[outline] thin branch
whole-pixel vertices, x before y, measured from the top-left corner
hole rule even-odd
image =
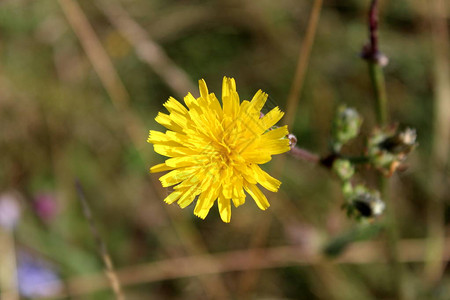
[[[382,68],[387,62],[387,58],[383,62],[383,57],[379,51],[378,26],[378,0],[372,0],[368,15],[369,45],[364,46],[362,54],[363,58],[367,60],[370,76],[374,91],[376,105],[375,106],[378,126],[382,128],[388,124],[388,113],[386,89],[384,76]],[[400,263],[399,246],[398,244],[399,236],[394,204],[389,194],[389,184],[387,178],[381,174],[378,175],[379,187],[382,198],[388,205],[386,216],[386,221],[388,224],[387,229],[389,257],[392,263],[392,282],[393,288],[396,292],[398,298],[403,299],[406,297],[404,269]]]
[[[321,11],[323,0],[315,0],[313,4],[312,10],[310,16],[305,37],[302,43],[298,58],[298,62],[295,74],[289,95],[287,102],[285,122],[291,130],[293,125],[297,108],[299,102],[301,89],[302,89],[311,51],[314,41]]]
[[[352,243],[340,257],[332,260],[328,260],[322,256],[319,249],[303,249],[297,246],[286,246],[267,248],[240,250],[211,255],[189,256],[160,261],[131,267],[127,267],[117,271],[122,284],[126,286],[154,282],[219,273],[249,270],[260,270],[302,265],[319,265],[326,261],[335,264],[389,264],[389,259],[385,252],[385,243],[378,241]],[[107,282],[102,274],[91,274],[93,275],[71,278],[67,283],[71,295],[78,296],[87,294],[107,288]],[[421,239],[399,240],[400,259],[401,263],[422,263],[426,240]],[[446,239],[444,257],[445,261],[450,260],[450,239]],[[251,259],[263,255],[263,259]],[[211,268],[211,260],[217,267]]]
[[[298,147],[293,147],[289,153],[290,154],[294,157],[301,160],[308,161],[314,163],[319,163],[320,161],[320,156],[309,151],[305,149]]]
[[[104,263],[106,268],[105,273],[111,287],[115,295],[117,300],[123,300],[125,299],[124,295],[122,291],[121,285],[117,275],[114,269],[112,261],[108,252],[105,244],[95,224],[90,207],[88,203],[81,185],[81,183],[77,180],[75,184],[79,200],[82,206],[84,216],[89,223],[91,232],[96,242],[99,253]]]
[[[145,142],[146,131],[142,130],[142,122],[133,116],[128,107],[130,101],[130,97],[111,60],[77,1],[69,0],[59,0],[59,3],[69,23],[80,42],[88,58],[117,111],[122,115],[127,132],[134,143],[140,148]]]
[[[378,54],[378,8],[377,3],[378,5],[378,0],[373,0],[369,11],[369,29],[370,45],[370,49],[371,59],[376,60],[376,58]]]
[[[433,58],[434,62],[433,66],[434,76],[433,88],[434,92],[434,118],[432,157],[430,167],[429,189],[433,191],[427,202],[427,230],[428,240],[424,271],[425,280],[429,287],[433,287],[441,281],[445,266],[443,262],[443,244],[445,236],[445,205],[446,189],[448,185],[445,180],[449,177],[444,173],[449,170],[450,136],[450,83],[449,55],[450,47],[448,25],[445,13],[448,7],[448,2],[441,0],[428,1],[428,19],[431,25],[431,33],[433,49]]]
[[[70,0],[59,0],[60,5],[67,19],[82,45],[85,52],[88,57],[101,81],[112,100],[114,105],[120,110],[121,108],[129,103],[129,96],[113,65],[113,64],[85,15],[76,1]]]

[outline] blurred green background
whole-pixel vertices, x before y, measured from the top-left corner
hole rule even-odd
[[[215,207],[204,221],[194,217],[191,206],[181,211],[176,205],[168,206],[161,200],[168,191],[161,187],[156,176],[148,174],[149,167],[164,160],[146,142],[148,129],[163,130],[153,119],[169,96],[179,99],[188,92],[198,95],[197,80],[204,78],[212,92],[221,95],[222,76],[235,77],[241,99],[250,99],[259,88],[271,95],[269,105],[278,105],[284,111],[313,6],[319,1],[182,0],[60,1],[2,0],[0,6],[0,193],[13,193],[20,202],[22,216],[14,233],[16,253],[22,249],[51,264],[65,282],[57,299],[112,299],[114,295],[103,276],[103,263],[77,197],[74,180],[80,180],[93,213],[94,220],[115,265],[127,299],[396,299],[450,299],[450,273],[445,267],[450,255],[450,245],[444,237],[448,229],[449,208],[448,133],[450,118],[450,92],[448,52],[450,4],[443,0],[422,1],[416,0],[380,1],[380,50],[389,57],[389,65],[385,68],[390,120],[417,129],[420,146],[407,160],[408,168],[390,178],[390,198],[387,207],[395,213],[400,273],[396,273],[386,250],[388,235],[383,229],[368,241],[353,244],[337,258],[322,256],[322,249],[332,241],[362,239],[356,222],[347,218],[341,208],[343,200],[337,179],[324,168],[289,157],[273,161],[267,165],[283,183],[279,194],[267,193],[272,208],[263,212],[247,197],[247,204],[233,211],[231,224],[223,224]],[[333,113],[338,104],[345,103],[357,109],[364,119],[362,136],[344,151],[361,153],[367,135],[375,125],[374,96],[366,64],[360,57],[361,48],[367,41],[367,13],[370,1],[330,0],[323,3],[292,131],[297,137],[299,146],[322,155],[327,153]],[[376,188],[374,170],[363,170],[357,180]],[[39,215],[39,194],[50,197],[51,214]],[[384,216],[374,222],[384,224]],[[249,252],[245,249],[267,249]]]

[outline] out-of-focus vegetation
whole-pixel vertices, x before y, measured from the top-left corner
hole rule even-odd
[[[337,178],[325,169],[287,156],[267,164],[268,169],[277,170],[277,163],[282,164],[282,188],[278,194],[267,193],[272,208],[263,212],[247,196],[247,204],[233,211],[231,224],[223,224],[215,208],[204,221],[193,216],[191,207],[181,210],[176,205],[168,206],[161,200],[167,192],[147,169],[164,160],[146,142],[148,129],[163,129],[153,119],[171,94],[179,99],[189,91],[197,96],[196,81],[203,77],[212,91],[220,95],[223,75],[235,77],[241,97],[248,99],[260,88],[270,95],[270,102],[284,110],[307,27],[313,1],[245,1],[226,0],[200,1],[122,0],[119,8],[117,1],[65,0],[53,1],[3,0],[0,7],[0,194],[12,193],[20,202],[22,216],[14,232],[16,255],[22,250],[51,265],[59,274],[63,283],[61,295],[79,299],[111,299],[114,295],[102,275],[103,265],[87,221],[83,215],[74,184],[77,178],[81,182],[93,213],[95,222],[114,262],[126,299],[395,299],[400,294],[409,299],[449,299],[450,274],[444,267],[450,256],[450,243],[444,238],[448,228],[450,172],[444,166],[448,163],[448,136],[439,136],[450,119],[450,110],[435,110],[450,100],[445,74],[448,70],[448,34],[449,4],[442,0],[380,1],[380,50],[390,58],[385,71],[390,119],[417,129],[419,146],[408,159],[407,168],[390,178],[390,197],[387,208],[394,210],[398,235],[398,258],[402,263],[401,280],[394,280],[391,261],[385,250],[388,236],[382,227],[370,228],[373,234],[361,233],[357,222],[348,219],[341,207],[343,200]],[[366,136],[375,124],[373,91],[365,62],[359,57],[362,47],[367,41],[367,13],[369,1],[324,1],[292,132],[297,136],[299,146],[320,154],[328,153],[332,119],[337,105],[344,103],[357,109],[364,119],[362,130]],[[361,137],[344,150],[350,153],[359,153],[366,142]],[[375,188],[377,184],[373,171],[361,170],[368,177],[358,179]],[[329,251],[334,246],[343,252],[336,257],[321,259],[324,247]],[[436,147],[447,153],[443,158],[435,151]],[[443,4],[441,11],[435,9],[435,2]],[[385,224],[383,215],[376,223]],[[347,241],[366,240],[347,245]],[[268,250],[244,252],[255,248]]]

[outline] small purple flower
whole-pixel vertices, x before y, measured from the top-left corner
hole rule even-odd
[[[17,270],[18,274],[18,284],[19,292],[23,297],[32,298],[44,298],[54,296],[60,293],[62,289],[62,284],[59,276],[47,263],[34,257],[28,253],[21,251],[23,252],[19,252],[18,261],[18,266]]]
[[[38,194],[35,198],[33,204],[35,211],[40,218],[45,221],[50,221],[55,217],[58,212],[58,206],[55,197],[50,193],[41,193],[43,194]]]
[[[15,196],[11,194],[2,194],[0,197],[0,226],[8,230],[13,230],[20,218],[20,207],[18,202]]]

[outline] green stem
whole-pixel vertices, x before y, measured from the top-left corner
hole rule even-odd
[[[381,128],[387,124],[387,100],[384,75],[380,64],[375,61],[369,60],[368,63],[370,76],[374,90],[376,102],[376,106],[377,122]]]
[[[378,0],[372,0],[369,12],[369,34],[370,42],[367,46],[363,48],[363,57],[368,61],[369,73],[374,90],[374,94],[376,102],[376,108],[377,122],[378,126],[382,128],[386,126],[388,122],[388,117],[387,100],[384,75],[381,64],[378,39]],[[398,256],[398,241],[399,235],[396,220],[396,216],[394,206],[389,196],[388,180],[381,173],[379,176],[379,188],[383,199],[387,205],[387,214],[386,216],[388,240],[388,249],[393,267],[392,280],[398,299],[405,299],[406,295],[404,287],[404,273],[403,266],[400,264]]]
[[[379,177],[379,188],[383,199],[387,205],[387,212],[386,216],[388,241],[388,249],[393,268],[392,277],[392,282],[395,290],[397,291],[398,299],[405,299],[406,297],[404,290],[404,273],[403,268],[399,261],[398,252],[398,243],[399,235],[394,205],[389,196],[389,190],[387,178],[380,174]],[[388,122],[387,104],[387,100],[384,75],[382,70],[382,66],[375,60],[368,60],[369,73],[374,90],[376,113],[378,126],[382,128],[386,126]]]
[[[394,287],[397,291],[399,299],[405,299],[403,290],[404,280],[403,273],[403,268],[399,260],[398,246],[399,234],[396,219],[395,209],[389,195],[388,179],[382,175],[379,175],[379,186],[381,194],[382,199],[387,203],[386,216],[386,223],[388,242],[388,246],[389,258],[392,263],[393,272],[392,273],[392,282]]]

